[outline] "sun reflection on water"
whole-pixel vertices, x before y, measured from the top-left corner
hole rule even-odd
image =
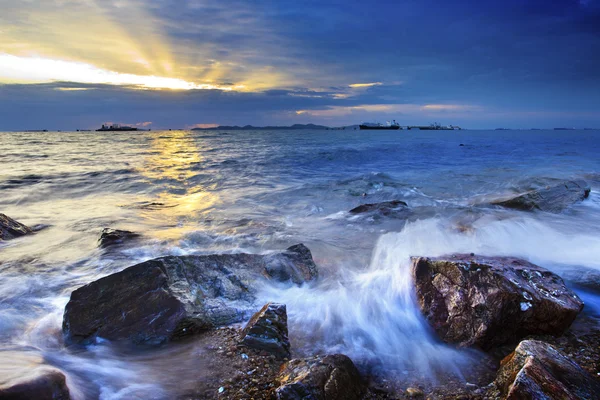
[[[204,146],[201,139],[195,138],[191,131],[170,131],[168,132],[157,132],[151,143],[147,158],[140,169],[141,174],[153,182],[156,188],[152,202],[155,206],[150,209],[146,208],[141,211],[144,218],[161,220],[160,226],[165,226],[160,232],[155,232],[156,236],[166,239],[180,237],[184,233],[198,229],[187,222],[197,220],[197,215],[207,213],[220,202],[219,196],[204,183],[203,174],[197,172],[204,161],[202,154]],[[160,209],[155,213],[153,209]]]

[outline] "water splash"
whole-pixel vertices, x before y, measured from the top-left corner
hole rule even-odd
[[[478,358],[475,352],[451,347],[440,342],[420,313],[415,302],[410,260],[410,256],[437,256],[457,252],[474,252],[479,254],[520,256],[552,269],[560,269],[560,264],[571,264],[575,262],[600,269],[600,237],[593,232],[574,235],[568,231],[562,232],[532,216],[492,221],[488,219],[476,221],[469,232],[460,232],[447,220],[435,218],[408,223],[401,232],[384,234],[378,240],[369,266],[361,271],[350,271],[340,267],[340,274],[318,285],[287,289],[269,287],[264,289],[261,300],[287,303],[290,320],[290,336],[300,335],[308,352],[318,347],[327,352],[342,352],[359,361],[379,364],[388,370],[415,371],[426,377],[435,378],[436,370],[459,375]]]

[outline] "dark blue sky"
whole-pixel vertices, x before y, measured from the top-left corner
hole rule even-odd
[[[155,129],[189,127],[199,124],[287,124],[312,122],[333,125],[396,119],[402,124],[426,124],[436,121],[473,128],[583,126],[600,127],[600,0],[411,1],[290,1],[50,0],[45,2],[0,0],[0,104],[0,130],[93,128],[104,122],[144,124]]]

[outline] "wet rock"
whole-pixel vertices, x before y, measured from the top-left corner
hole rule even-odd
[[[290,345],[288,337],[287,316],[285,304],[267,303],[259,312],[255,313],[242,331],[241,343],[247,346],[260,350],[264,350],[274,355],[279,359],[290,357]]]
[[[590,186],[584,181],[580,180],[576,181],[567,181],[541,189],[533,190],[508,200],[498,201],[491,203],[493,204],[515,209],[529,211],[537,210],[555,213],[559,213],[573,204],[583,200],[588,197],[591,190]]]
[[[255,309],[255,295],[261,279],[302,282],[317,278],[317,268],[313,261],[309,250],[303,244],[289,247],[285,252],[268,255],[240,254],[177,256],[163,257],[141,263],[93,282],[74,291],[65,309],[63,321],[63,331],[68,341],[78,343],[91,343],[98,337],[111,340],[128,340],[135,343],[157,344],[201,331],[242,321]]]
[[[593,377],[563,353],[545,342],[533,340],[525,340],[520,343],[515,350],[502,361],[495,383],[497,387],[507,400],[528,399],[591,399],[600,397],[600,381]]]
[[[298,244],[288,248],[284,253],[265,256],[265,271],[268,277],[274,280],[283,282],[290,281],[298,285],[311,280],[318,278],[318,269],[312,258],[312,254],[308,248],[302,244]]]
[[[364,204],[354,208],[349,211],[350,215],[351,214],[377,213],[384,216],[395,216],[405,214],[409,211],[408,205],[404,201],[394,200],[385,202],[369,204]]]
[[[113,229],[109,228],[104,228],[98,241],[100,247],[105,248],[116,245],[122,244],[127,241],[139,238],[141,235],[130,231]]]
[[[560,277],[546,269],[517,258],[476,256],[467,254],[457,254],[452,256],[435,258],[413,257],[412,271],[419,307],[432,327],[444,341],[465,346],[476,346],[486,349],[519,340],[530,334],[542,334],[559,335],[569,327],[583,307],[583,303],[578,296],[566,287]]]
[[[5,215],[0,213],[0,240],[7,240],[22,236],[33,233],[32,229]]]
[[[31,399],[42,400],[70,400],[70,395],[69,388],[67,387],[65,375],[58,370],[50,367],[36,367],[34,363],[30,365],[24,364],[13,370],[9,371],[3,371],[0,375],[0,399],[5,400],[27,400]],[[17,359],[17,363],[22,360]],[[9,366],[14,365],[14,361]]]
[[[276,399],[281,400],[299,400],[303,399],[326,400],[357,400],[361,399],[366,389],[354,364],[347,356],[340,354],[321,356],[303,359],[295,359],[290,361],[283,367],[278,379],[281,385],[276,389]]]

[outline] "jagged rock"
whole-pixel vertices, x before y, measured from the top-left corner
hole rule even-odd
[[[559,213],[571,205],[575,203],[583,200],[589,196],[591,189],[589,185],[582,179],[577,181],[566,181],[559,184],[540,189],[530,191],[508,200],[498,201],[491,203],[503,207],[529,211],[537,210],[555,213]]]
[[[57,369],[44,364],[44,360],[40,355],[21,351],[0,351],[0,399],[5,400],[27,400],[31,399],[42,400],[70,400],[70,395],[69,388],[67,387],[65,375]]]
[[[317,278],[317,268],[308,249],[302,244],[288,248],[285,252],[267,255],[243,254],[172,256],[159,258],[141,263],[93,282],[74,291],[65,309],[63,324],[63,331],[68,341],[86,343],[93,342],[96,337],[112,340],[128,340],[135,343],[156,344],[208,329],[242,321],[254,310],[255,295],[261,279],[299,283]]]
[[[351,359],[341,354],[321,356],[303,359],[295,359],[290,361],[283,367],[278,379],[281,385],[276,390],[276,399],[281,400],[357,400],[361,399],[365,391],[365,387],[358,371]]]
[[[484,349],[519,340],[530,334],[560,334],[568,328],[583,307],[583,303],[576,294],[567,288],[559,276],[541,267],[520,259],[508,257],[490,257],[460,254],[436,258],[412,257],[412,271],[419,307],[432,327],[444,341],[465,346],[477,346]]]
[[[571,400],[600,398],[600,381],[593,377],[572,360],[552,346],[542,341],[530,340],[525,340],[518,345],[514,352],[507,356],[502,362],[495,381],[496,386],[507,400],[534,399],[560,399]]]
[[[286,306],[283,304],[267,303],[259,312],[255,313],[242,331],[242,335],[241,343],[249,347],[266,351],[274,355],[280,359],[290,357],[290,344],[288,338],[288,332]]]
[[[409,210],[406,202],[397,200],[371,204],[365,204],[358,206],[354,208],[349,211],[350,214],[377,213],[386,216],[405,215]]]
[[[121,244],[129,240],[135,239],[140,237],[141,235],[130,231],[113,229],[109,228],[104,228],[98,241],[100,247],[105,248],[115,245]]]
[[[22,236],[33,233],[32,229],[5,215],[0,213],[0,240],[7,240]]]

